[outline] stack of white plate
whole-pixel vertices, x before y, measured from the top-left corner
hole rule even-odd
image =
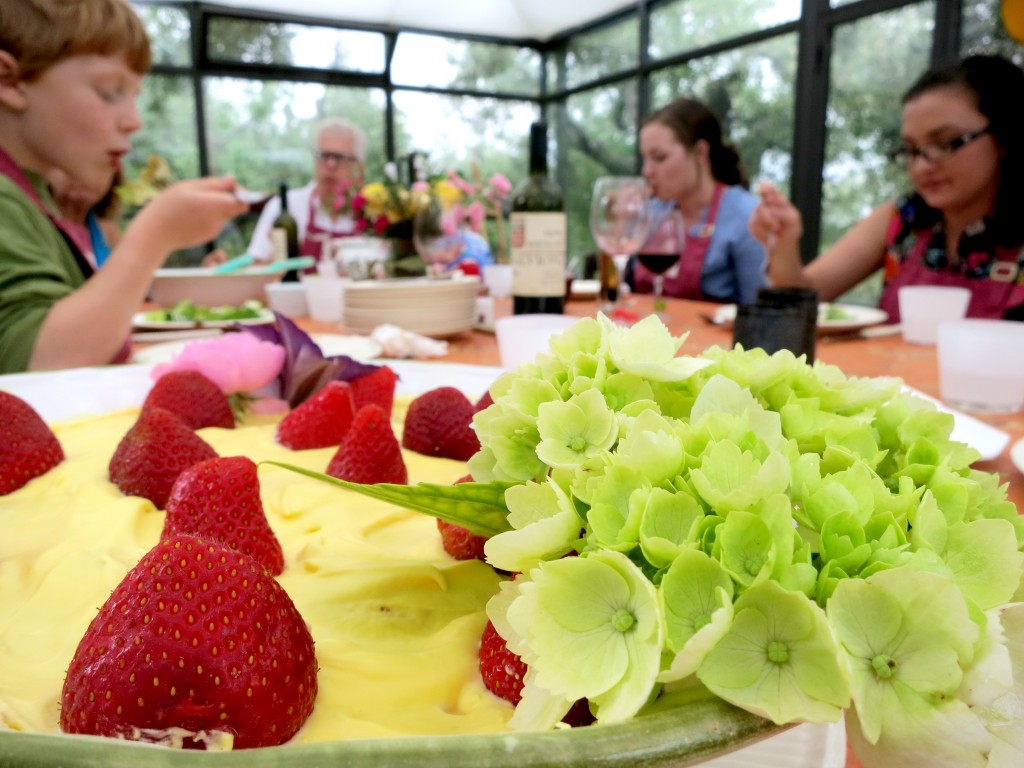
[[[368,334],[381,324],[392,324],[413,332],[428,336],[444,337],[472,328],[476,321],[476,298],[480,285],[477,277],[453,277],[449,278],[417,278],[359,281],[346,284],[343,303],[343,325],[349,332]]]

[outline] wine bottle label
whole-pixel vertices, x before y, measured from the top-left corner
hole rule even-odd
[[[274,227],[271,231],[272,255],[271,254],[272,261],[281,261],[288,258],[287,231],[281,227]]]
[[[535,296],[539,297],[564,296],[566,287],[566,215],[562,212],[551,212],[535,213],[515,212],[510,215],[510,254],[513,271],[513,282],[512,291],[514,296]]]

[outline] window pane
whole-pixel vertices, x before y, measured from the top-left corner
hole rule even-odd
[[[691,95],[707,103],[721,120],[724,135],[736,145],[749,178],[770,180],[786,191],[790,177],[795,77],[798,39],[794,33],[653,73],[651,79],[651,104],[655,109],[682,95]]]
[[[258,190],[276,191],[282,181],[293,188],[309,184],[313,178],[312,140],[315,123],[326,117],[345,117],[363,128],[367,135],[367,178],[381,178],[384,161],[384,95],[382,90],[231,78],[209,78],[204,83],[206,103],[207,133],[212,174],[232,174],[244,186]],[[221,237],[217,243],[231,254],[244,252],[257,217],[249,214],[234,221],[237,231],[228,238]]]
[[[154,64],[189,66],[192,62],[190,36],[190,19],[185,9],[165,6],[136,5],[135,8],[143,22],[151,43]]]
[[[441,173],[451,168],[468,175],[474,162],[483,174],[503,173],[514,182],[526,175],[529,126],[539,115],[536,105],[526,102],[399,91],[394,94],[396,118],[396,142],[398,156],[404,156],[413,151],[426,153],[427,174]]]
[[[541,54],[533,49],[408,33],[399,34],[392,62],[392,79],[397,84],[414,86],[447,87],[487,92],[539,94]]]
[[[676,0],[651,11],[650,56],[656,59],[714,43],[740,35],[757,31],[799,19],[801,0],[685,0]]]
[[[574,36],[570,39],[565,61],[567,86],[573,87],[638,65],[639,30],[639,20],[635,15],[620,22],[586,33]]]
[[[905,174],[887,161],[886,153],[898,143],[901,131],[900,96],[928,66],[935,9],[934,2],[924,2],[897,10],[871,16],[837,28],[833,39],[822,201],[822,226],[819,250],[824,250],[875,207],[910,189]],[[843,300],[874,304],[881,284],[876,276],[850,292]]]
[[[185,77],[150,74],[143,81],[138,107],[143,127],[132,139],[132,150],[125,163],[124,174],[126,179],[134,179],[145,166],[150,156],[157,155],[170,165],[173,180],[196,178],[200,173],[194,94],[191,80]],[[205,252],[201,247],[172,253],[166,262],[166,266],[188,266],[198,264]],[[137,212],[129,207],[123,214],[124,224]]]
[[[380,33],[283,23],[239,19],[215,16],[210,19],[207,55],[214,60],[264,64],[279,64],[321,69],[379,73],[384,71],[385,59],[385,37]]]
[[[158,155],[169,163],[175,179],[195,178],[200,174],[194,97],[190,78],[151,74],[144,78],[138,105],[143,127],[132,139],[132,150],[125,164],[125,173],[128,178],[134,178],[145,165],[151,153]]]
[[[961,51],[963,55],[979,53],[998,53],[1010,58],[1019,65],[1024,64],[1024,45],[1010,38],[1002,22],[1000,0],[965,0],[963,7],[962,24],[962,40]]]
[[[564,109],[566,131],[564,156],[565,164],[559,177],[563,181],[568,222],[568,246],[570,259],[581,259],[596,249],[589,228],[589,206],[594,180],[601,175],[632,175],[637,173],[636,142],[637,89],[634,81],[628,80],[614,86],[579,93],[569,98]]]

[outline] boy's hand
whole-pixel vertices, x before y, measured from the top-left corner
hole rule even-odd
[[[136,216],[129,229],[159,245],[164,257],[170,252],[182,248],[190,247],[213,240],[228,220],[247,211],[249,206],[237,199],[233,192],[236,186],[234,179],[210,177],[179,182],[172,185],[153,198]]]
[[[779,244],[791,245],[796,243],[802,235],[802,219],[798,210],[778,189],[769,183],[763,182],[757,188],[762,201],[755,209],[748,223],[749,232],[764,245],[770,253]]]

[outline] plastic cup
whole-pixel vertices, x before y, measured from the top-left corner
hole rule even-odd
[[[938,328],[938,344],[939,378],[941,399],[949,405],[964,410],[995,413],[1013,413],[1024,407],[1024,332],[1024,323],[1000,320],[964,319],[941,323]]]
[[[303,317],[309,315],[309,310],[305,286],[299,282],[276,282],[266,286],[265,290],[269,308],[281,314],[291,318],[296,317]]]
[[[489,295],[496,298],[503,298],[511,295],[512,287],[512,268],[510,264],[491,264],[483,266],[483,281],[488,290]]]
[[[302,279],[309,311],[309,316],[316,321],[328,323],[338,323],[342,320],[344,287],[345,281],[339,278],[331,278],[319,276],[307,276]]]
[[[971,296],[970,290],[964,287],[942,286],[903,286],[898,289],[898,299],[903,338],[908,343],[931,345],[936,344],[938,324],[944,321],[957,320],[965,316]]]
[[[515,368],[524,363],[533,361],[539,353],[548,351],[550,337],[567,329],[578,321],[578,317],[559,314],[526,314],[506,316],[496,319],[495,328],[502,367]]]

